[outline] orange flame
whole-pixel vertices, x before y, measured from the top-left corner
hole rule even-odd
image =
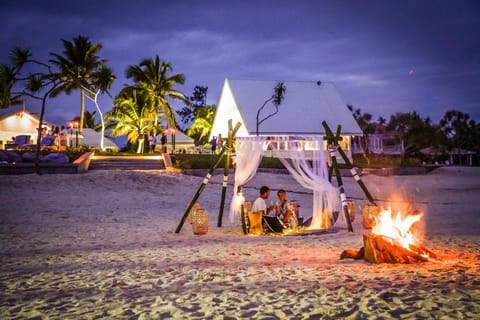
[[[415,214],[410,214],[403,217],[400,211],[394,216],[392,213],[390,206],[387,210],[383,210],[378,214],[376,224],[372,229],[372,233],[386,237],[397,243],[406,249],[410,250],[410,245],[415,244],[416,240],[414,235],[411,230],[412,225],[421,219],[423,215],[421,211],[416,211]]]

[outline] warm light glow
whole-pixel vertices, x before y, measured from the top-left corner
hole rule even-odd
[[[333,224],[333,220],[332,222],[330,216],[327,211],[323,211],[319,214],[313,214],[312,219],[310,225],[305,229],[310,230],[322,230],[330,228]]]
[[[392,214],[391,207],[388,207],[388,210],[382,210],[379,214],[375,225],[372,230],[372,233],[386,237],[390,239],[410,251],[410,245],[415,244],[416,240],[411,229],[412,225],[422,219],[423,213],[417,210],[415,214],[409,214],[403,217],[400,211],[395,215]]]
[[[245,199],[242,192],[241,191],[237,193],[235,201],[236,205],[236,206],[240,212],[241,209],[241,206],[245,203]]]
[[[156,160],[163,161],[163,156],[161,155],[145,155],[141,157],[143,158],[142,159]],[[93,154],[92,159],[96,160],[109,159],[109,156],[94,155]],[[127,159],[138,159],[138,156],[122,156],[122,158]]]

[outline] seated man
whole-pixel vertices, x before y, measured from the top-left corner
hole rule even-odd
[[[272,205],[267,208],[267,206],[265,200],[268,199],[269,195],[270,195],[270,191],[269,187],[263,185],[260,189],[260,193],[259,197],[255,200],[252,206],[252,212],[256,212],[261,211],[263,212],[263,215],[267,215],[269,211],[273,209],[275,207]]]

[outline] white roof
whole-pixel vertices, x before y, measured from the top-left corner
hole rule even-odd
[[[85,144],[92,147],[96,148],[100,148],[100,146],[101,134],[90,128],[83,128],[82,134],[83,138],[81,140],[81,144]],[[113,148],[118,149],[118,146],[111,140],[105,137],[104,140],[104,147],[107,148]],[[75,137],[75,134],[72,136]]]
[[[176,130],[175,135],[175,144],[195,145],[194,144],[194,139],[186,135],[182,132],[178,130]],[[157,140],[157,145],[161,144],[161,134],[160,134],[156,136]],[[167,141],[171,141],[171,135],[169,132],[167,135]]]
[[[279,112],[259,125],[259,135],[317,134],[324,134],[324,129],[321,121],[325,121],[335,133],[337,125],[341,125],[341,135],[361,135],[362,132],[357,123],[338,93],[333,83],[325,82],[275,81],[251,80],[236,80],[226,79],[222,91],[212,130],[212,135],[227,134],[227,120],[232,118],[234,126],[238,121],[243,124],[236,136],[256,135],[257,112],[264,103],[268,99],[274,94],[274,89],[279,82],[283,82],[286,89],[282,103],[278,107]],[[260,114],[259,121],[275,111],[275,107],[272,102],[268,102]]]

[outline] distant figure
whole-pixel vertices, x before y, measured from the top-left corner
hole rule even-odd
[[[60,146],[68,147],[68,132],[66,128],[62,124],[60,131]]]
[[[55,138],[55,143],[54,143],[57,148],[57,151],[60,147],[60,128],[57,126],[55,126],[53,131],[53,135]],[[53,129],[53,126],[52,127]]]
[[[211,141],[211,150],[212,154],[215,154],[217,145],[217,137],[215,136],[214,135]]]
[[[223,140],[221,134],[218,135],[217,143],[218,153],[220,153],[223,147]]]
[[[161,139],[162,149],[162,153],[166,153],[167,151],[167,135],[166,131],[163,131],[162,134]]]
[[[149,151],[150,153],[154,153],[155,152],[155,148],[157,140],[155,135],[152,133],[149,138]]]

